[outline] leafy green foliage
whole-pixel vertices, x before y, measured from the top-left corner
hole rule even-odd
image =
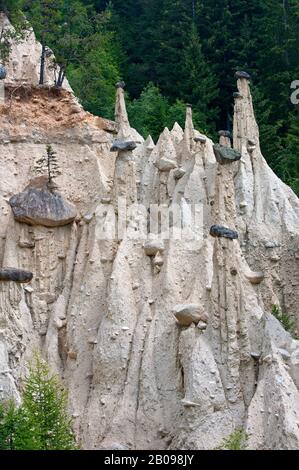
[[[294,335],[295,321],[286,313],[282,312],[278,305],[273,305],[272,308],[271,312],[275,317],[282,325],[286,331],[287,331],[291,334]]]
[[[171,129],[176,121],[182,128],[184,126],[186,114],[186,104],[181,100],[176,100],[172,105],[162,93],[159,88],[150,82],[142,92],[139,98],[128,103],[128,109],[131,125],[137,129],[145,138],[149,135],[156,141],[164,127]],[[202,117],[202,114],[195,110],[193,113],[194,125],[198,128],[204,129],[206,122]]]
[[[243,429],[237,429],[237,430],[233,432],[230,436],[223,440],[222,444],[215,450],[245,450],[246,448],[246,444],[247,438],[246,434]]]
[[[166,120],[169,107],[169,104],[167,100],[161,93],[158,87],[157,87],[152,83],[150,83],[141,94],[139,99],[134,100],[131,104],[128,105],[128,111],[132,126],[134,127],[144,136],[152,135],[153,139],[157,139],[161,130],[161,126]]]
[[[22,405],[18,408],[12,403],[0,405],[0,450],[71,450],[76,448],[75,439],[72,429],[72,422],[67,412],[67,397],[57,377],[50,374],[49,368],[43,360],[36,356],[34,361],[30,368],[29,377],[25,380]]]

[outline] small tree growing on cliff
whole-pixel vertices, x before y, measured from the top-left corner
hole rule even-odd
[[[57,159],[57,153],[53,149],[51,145],[47,145],[46,150],[46,154],[42,158],[37,161],[36,165],[36,169],[38,174],[44,174],[45,170],[47,172],[48,180],[47,184],[50,190],[51,189],[55,188],[54,179],[61,173],[59,167]]]

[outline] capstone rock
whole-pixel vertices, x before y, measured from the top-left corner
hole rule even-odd
[[[7,267],[9,268],[0,268],[0,282],[7,281],[5,282],[10,281],[22,284],[23,283],[30,283],[33,278],[33,273],[23,270],[15,268],[11,268]]]
[[[237,239],[239,238],[238,232],[235,231],[225,227],[217,225],[213,225],[210,229],[210,234],[211,236],[220,238],[222,237],[227,238],[232,240]]]
[[[14,217],[16,221],[32,225],[41,225],[47,227],[57,227],[67,225],[73,222],[77,215],[77,211],[75,207],[69,203],[57,192],[51,191],[46,187],[39,188],[33,187],[29,187],[22,192],[12,197],[9,201]]]
[[[136,142],[132,141],[128,141],[121,139],[116,139],[118,140],[114,140],[111,148],[111,152],[122,152],[133,151],[137,146]]]
[[[215,144],[213,147],[215,156],[218,163],[222,165],[231,163],[237,161],[241,160],[241,153],[233,149],[219,144]]]
[[[239,79],[243,79],[250,80],[251,78],[250,74],[246,73],[248,72],[242,71],[237,71],[235,75],[236,78]]]

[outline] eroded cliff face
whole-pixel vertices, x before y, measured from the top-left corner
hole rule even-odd
[[[186,126],[184,131],[176,124],[172,130],[165,129],[156,146],[150,138],[145,141],[130,127],[121,83],[116,90],[116,123],[92,116],[82,109],[69,88],[62,90],[36,86],[36,75],[23,64],[17,74],[10,63],[5,102],[1,106],[0,142],[1,200],[0,227],[0,252],[2,267],[13,267],[33,272],[33,280],[28,284],[0,281],[0,393],[3,398],[12,396],[19,401],[20,378],[26,373],[26,365],[35,350],[40,351],[63,380],[69,392],[69,405],[78,438],[84,448],[177,449],[213,449],[235,429],[245,428],[249,447],[255,449],[296,449],[299,445],[299,345],[270,313],[272,304],[279,304],[296,318],[299,297],[298,278],[299,202],[294,193],[276,177],[262,157],[248,79],[238,78],[239,94],[235,102],[234,148],[241,153],[241,159],[220,164],[216,161],[212,141],[193,129],[191,108],[187,109]],[[8,203],[11,197],[23,191],[36,176],[36,162],[45,152],[45,144],[51,144],[57,153],[61,174],[56,181],[59,193],[78,210],[75,221],[59,228],[17,222]],[[164,218],[170,217],[170,234],[163,230],[155,237],[146,216],[154,214],[157,206],[164,207]],[[220,225],[238,232],[240,238],[213,237],[209,234],[211,225]],[[31,34],[31,40],[14,46],[12,56],[39,48]],[[230,139],[222,134],[220,144],[229,149]],[[128,213],[123,227],[123,215],[125,208]],[[26,84],[19,83],[27,73]],[[14,75],[19,85],[12,84]]]

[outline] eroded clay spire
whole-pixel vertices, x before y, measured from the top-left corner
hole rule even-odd
[[[184,138],[188,146],[188,149],[191,151],[194,145],[194,129],[192,113],[192,105],[187,103],[186,114],[185,129],[184,134]]]
[[[236,72],[238,92],[234,93],[235,102],[234,117],[234,148],[241,151],[244,147],[251,151],[254,147],[258,145],[259,137],[259,131],[254,112],[250,87],[250,76],[247,72],[241,71]]]
[[[231,133],[228,131],[224,130],[220,130],[218,133],[219,137],[219,144],[223,146],[231,148]]]
[[[130,137],[131,129],[126,108],[124,88],[125,88],[125,82],[118,82],[116,85],[116,93],[115,116],[115,120],[119,127],[118,138],[125,138]]]

